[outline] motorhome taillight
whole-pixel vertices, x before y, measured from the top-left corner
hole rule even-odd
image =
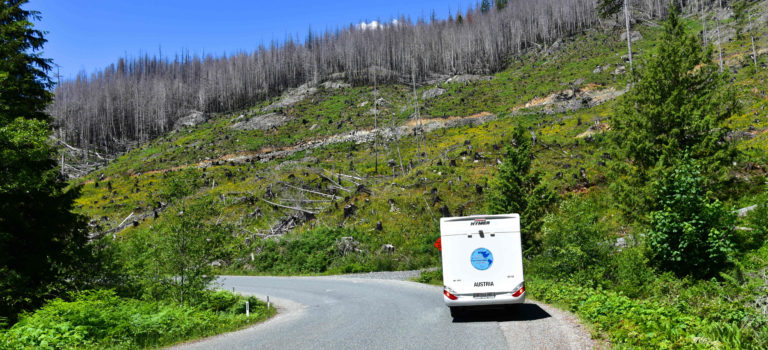
[[[513,297],[518,297],[522,295],[525,291],[525,287],[523,283],[523,286],[512,294]]]
[[[458,298],[458,297],[449,292],[447,289],[444,289],[444,295],[451,300],[457,300]]]

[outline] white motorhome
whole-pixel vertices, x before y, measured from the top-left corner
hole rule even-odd
[[[520,218],[518,214],[507,214],[505,215],[479,215],[464,217],[450,217],[441,219],[440,224],[444,293],[443,297],[446,305],[450,307],[452,316],[459,314],[465,307],[490,306],[499,306],[523,303],[525,299],[525,291],[520,230]]]

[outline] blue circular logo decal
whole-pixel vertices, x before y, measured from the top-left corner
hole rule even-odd
[[[484,270],[489,269],[493,262],[493,255],[488,249],[484,248],[479,248],[474,250],[471,256],[471,262],[472,266],[479,270]]]

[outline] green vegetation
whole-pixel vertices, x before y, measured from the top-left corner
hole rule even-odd
[[[663,277],[644,286],[646,288],[662,288],[667,294],[645,299],[634,299],[617,292],[574,284],[541,280],[534,277],[527,280],[528,289],[537,300],[561,306],[575,313],[596,326],[597,330],[607,335],[612,344],[621,348],[707,348],[759,349],[767,346],[766,319],[755,315],[749,308],[728,301],[727,297],[735,294],[714,283],[708,282],[677,281]],[[703,305],[695,299],[712,293],[717,295],[707,297],[707,301],[716,305]],[[728,288],[738,287],[729,283]]]
[[[676,167],[679,160],[686,155],[699,162],[703,171],[710,179],[710,185],[714,185],[723,179],[736,155],[732,142],[724,142],[729,129],[724,123],[737,109],[737,99],[728,82],[728,74],[719,72],[718,65],[713,62],[711,47],[705,50],[695,35],[688,34],[676,11],[672,9],[657,47],[637,74],[637,83],[624,97],[615,115],[611,138],[618,154],[617,161],[613,163],[615,180],[611,185],[622,208],[629,218],[641,220],[646,211],[658,209],[658,200],[652,195],[653,179],[664,175],[668,169]]]
[[[558,214],[551,214],[544,219],[543,236],[543,245],[544,249],[537,257],[536,271],[542,275],[563,279],[573,278],[594,285],[599,285],[609,273],[609,267],[604,264],[610,258],[612,247],[610,243],[611,238],[604,223],[600,223],[595,205],[588,200],[580,199],[572,199],[561,203]]]
[[[710,276],[722,269],[730,260],[733,250],[731,239],[735,216],[719,202],[710,200],[705,192],[705,179],[701,174],[700,168],[690,159],[684,158],[676,168],[654,183],[656,197],[659,201],[660,210],[650,213],[650,230],[646,233],[651,260],[660,268],[674,271],[681,275]]]
[[[85,218],[71,212],[75,200],[79,195],[78,188],[65,191],[66,184],[61,178],[54,159],[56,150],[49,140],[50,132],[49,119],[43,110],[53,97],[48,90],[52,84],[46,73],[50,68],[51,61],[39,55],[45,40],[41,31],[34,29],[32,22],[38,16],[37,12],[22,10],[23,0],[0,1],[0,109],[0,231],[0,326],[14,322],[19,312],[36,308],[47,298],[64,293],[69,288],[82,287],[92,281],[83,271],[93,267],[92,252],[86,242]]]
[[[539,233],[541,226],[541,221],[548,208],[556,201],[556,194],[545,185],[541,183],[541,173],[531,173],[532,140],[527,131],[522,126],[518,126],[513,130],[512,145],[507,146],[506,155],[499,169],[499,173],[495,177],[491,183],[487,201],[489,214],[519,213],[522,217],[526,218],[521,227],[523,234],[522,240],[527,249],[535,249],[539,244],[539,239],[535,236]]]
[[[206,289],[215,279],[212,263],[226,254],[224,246],[231,237],[227,226],[208,224],[205,220],[211,213],[204,202],[188,206],[182,206],[182,210],[175,214],[166,222],[152,230],[136,232],[126,244],[119,246],[120,250],[117,263],[124,268],[125,279],[122,283],[141,291],[138,297],[151,300],[172,300],[182,305],[187,304],[195,305],[206,294]]]
[[[186,307],[173,303],[144,301],[120,297],[111,289],[76,293],[68,297],[68,301],[57,299],[51,301],[34,313],[26,316],[4,333],[0,333],[0,347],[14,349],[132,349],[155,348],[173,344],[182,340],[195,339],[237,329],[254,322],[264,320],[275,313],[274,308],[267,309],[266,304],[255,298],[235,295],[225,291],[207,292],[201,303],[194,307]],[[245,316],[245,301],[249,301],[250,317]]]

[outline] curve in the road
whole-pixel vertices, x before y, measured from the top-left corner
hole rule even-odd
[[[190,349],[448,349],[583,349],[594,346],[588,334],[567,314],[546,306],[533,303],[524,304],[512,312],[500,310],[485,310],[472,313],[461,319],[452,319],[443,302],[440,288],[412,282],[385,280],[324,277],[252,277],[230,276],[221,278],[222,288],[235,290],[241,293],[267,297],[278,307],[279,315],[264,323],[240,331],[181,345],[177,348]]]

